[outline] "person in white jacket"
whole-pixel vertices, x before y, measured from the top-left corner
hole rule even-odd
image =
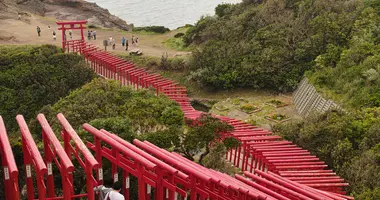
[[[122,184],[121,183],[117,181],[116,183],[115,181],[112,187],[112,191],[108,192],[106,196],[105,195],[105,200],[125,200],[124,196],[121,194],[120,193],[122,186]]]
[[[105,180],[104,183],[104,185],[100,185],[94,188],[94,190],[99,197],[99,200],[105,200],[106,195],[111,191],[112,191],[112,187],[111,189],[112,184],[112,180]]]

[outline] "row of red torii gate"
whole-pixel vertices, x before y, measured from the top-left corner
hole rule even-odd
[[[131,176],[137,177],[138,199],[175,200],[179,199],[204,200],[208,199],[223,200],[278,199],[283,200],[296,199],[341,200],[354,198],[345,195],[344,188],[349,185],[331,170],[327,170],[327,165],[308,152],[266,130],[226,117],[214,116],[234,126],[234,131],[229,134],[242,142],[242,146],[227,153],[225,158],[242,170],[242,173],[231,176],[209,169],[186,159],[177,153],[164,150],[146,141],[133,140],[133,145],[114,134],[104,130],[98,130],[88,124],[83,124],[83,129],[93,136],[92,140],[82,141],[70,124],[62,114],[58,114],[57,118],[61,126],[60,134],[54,132],[43,114],[38,114],[37,119],[42,128],[42,137],[44,151],[42,156],[21,114],[16,117],[20,130],[24,160],[27,199],[96,199],[93,188],[103,183],[103,161],[106,160],[112,164],[112,179],[123,183],[123,193],[126,199],[130,199]],[[151,73],[133,64],[84,41],[83,32],[87,21],[57,22],[63,34],[68,29],[80,29],[82,39],[66,41],[64,36],[62,44],[65,51],[78,53],[84,56],[88,66],[105,78],[119,80],[120,84],[137,88],[152,88],[168,97],[179,104],[187,119],[196,119],[203,113],[193,109],[186,94],[186,89],[175,82],[167,79],[158,74]],[[0,116],[0,154],[2,163],[6,200],[19,200],[21,194],[18,182],[18,171],[8,138],[5,125]],[[78,184],[72,174],[79,170],[83,171],[86,182],[82,193],[75,193]],[[57,184],[54,180],[55,173],[60,173],[62,184]],[[56,135],[60,135],[63,141],[62,145]]]

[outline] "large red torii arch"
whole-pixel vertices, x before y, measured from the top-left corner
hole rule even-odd
[[[87,24],[87,20],[83,20],[79,21],[72,21],[60,22],[56,22],[56,24],[62,26],[57,30],[62,30],[62,47],[65,52],[66,46],[66,42],[65,31],[68,30],[72,29],[73,30],[80,30],[81,34],[81,39],[84,43],[84,36],[83,29],[85,29],[84,24]],[[69,25],[69,27],[66,27],[66,25]],[[79,26],[79,27],[77,26],[78,24]]]

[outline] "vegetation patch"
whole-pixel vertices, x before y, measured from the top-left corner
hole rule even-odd
[[[69,54],[63,53],[61,49],[51,45],[43,45],[41,46],[0,46],[0,114],[4,118],[8,131],[11,132],[17,129],[17,124],[14,118],[17,114],[23,114],[27,121],[35,117],[36,112],[40,110],[44,105],[53,104],[70,93],[70,91],[74,90],[80,87],[90,81],[96,76],[91,69],[87,68],[81,56],[74,54]]]
[[[254,126],[257,126],[258,125],[256,120],[252,119],[247,119],[249,120],[244,120],[244,122]]]
[[[363,3],[374,0],[362,0],[349,3],[345,0],[337,0],[332,2],[328,0],[321,0],[317,2],[308,0],[286,1],[262,1],[246,0],[239,4],[220,4],[215,10],[216,16],[202,17],[196,24],[187,31],[184,39],[185,45],[197,45],[192,54],[191,65],[192,72],[190,77],[205,86],[217,89],[224,89],[240,87],[273,89],[280,91],[291,91],[296,88],[305,71],[313,69],[315,60],[319,55],[323,55],[331,49],[331,53],[326,57],[328,62],[335,63],[329,58],[335,58],[348,44],[354,33],[355,21],[362,18],[360,14],[363,10]],[[373,32],[376,36],[378,32]],[[374,15],[378,14],[375,10]]]
[[[234,99],[230,100],[233,105],[240,105],[242,103],[248,103],[248,100],[247,100],[243,98],[232,98]]]
[[[149,26],[145,27],[135,27],[134,26],[133,31],[143,31],[147,32],[160,33],[160,34],[165,33],[170,31],[170,29],[163,26]]]
[[[166,46],[172,49],[180,51],[191,51],[191,47],[185,45],[183,41],[182,37],[176,37],[177,33],[174,37],[170,38],[163,42]]]
[[[272,106],[276,108],[278,108],[287,106],[289,105],[279,100],[271,100],[267,102],[267,104]]]
[[[223,105],[218,105],[214,107],[219,111],[228,111],[229,109],[229,108]]]
[[[238,109],[246,113],[251,114],[256,112],[261,111],[261,110],[262,109],[257,106],[250,104],[246,104],[242,106]]]
[[[181,32],[177,33],[174,35],[174,38],[180,38],[184,36],[185,34]]]
[[[212,109],[213,105],[217,103],[218,102],[214,100],[198,99],[193,99],[192,101],[191,99],[191,104],[194,109],[205,112],[208,112]]]
[[[285,115],[281,114],[280,114],[276,113],[278,114],[274,114],[267,116],[265,116],[266,119],[270,121],[272,121],[278,123],[282,123],[290,120],[291,118]]]
[[[88,28],[95,28],[93,29],[99,28],[95,25],[90,24],[89,26],[88,24]]]
[[[296,120],[286,123],[275,125],[272,129],[274,133],[282,136],[286,139],[292,141],[299,146],[308,150],[322,160],[351,185],[349,190],[354,191],[355,199],[364,200],[370,200],[380,199],[380,162],[380,108],[372,108],[348,113],[332,110],[321,115],[313,115],[303,120]]]

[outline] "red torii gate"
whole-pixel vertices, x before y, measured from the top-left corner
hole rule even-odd
[[[60,22],[56,22],[56,24],[62,26],[57,30],[62,30],[62,47],[65,52],[66,42],[65,31],[70,29],[75,30],[80,30],[81,34],[81,40],[84,41],[84,36],[83,29],[85,29],[84,24],[88,23],[87,22],[87,20],[84,20],[80,21],[74,21]],[[66,25],[68,25],[71,27],[66,27]],[[75,26],[78,25],[79,25],[79,27]]]
[[[5,192],[5,196],[7,200],[16,200],[20,199],[19,193],[18,176],[18,170],[8,138],[4,123],[2,118],[0,115],[0,151],[1,163],[3,167],[4,180],[4,184],[5,190],[8,192]]]

